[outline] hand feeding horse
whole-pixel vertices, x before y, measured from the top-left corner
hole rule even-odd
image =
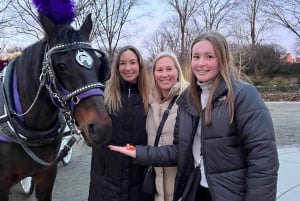
[[[27,176],[32,176],[36,182],[35,194],[38,201],[51,201],[52,192],[57,172],[57,163],[59,158],[64,157],[59,155],[59,150],[62,137],[59,114],[63,114],[70,127],[74,128],[75,123],[82,129],[81,133],[88,145],[93,146],[105,143],[111,133],[111,121],[105,108],[103,96],[103,83],[109,76],[108,62],[105,54],[92,48],[89,42],[89,37],[92,27],[91,15],[88,16],[78,31],[74,29],[67,23],[58,25],[40,12],[39,19],[45,33],[44,39],[24,49],[22,54],[8,64],[2,78],[0,94],[0,201],[9,201],[9,191],[12,186]]]

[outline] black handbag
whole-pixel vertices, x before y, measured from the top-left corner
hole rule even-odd
[[[149,194],[153,195],[156,194],[157,190],[156,192],[155,177],[156,177],[155,172],[153,166],[149,166],[146,171],[144,177],[142,188],[143,192]],[[171,101],[168,106],[168,107],[164,112],[162,119],[158,128],[157,133],[154,144],[154,146],[157,146],[161,135],[162,129],[167,118],[170,110],[174,104],[176,100],[177,96],[175,96]]]
[[[144,177],[142,188],[143,192],[149,194],[154,195],[156,193],[155,178],[156,177],[153,166],[149,166],[146,171]]]

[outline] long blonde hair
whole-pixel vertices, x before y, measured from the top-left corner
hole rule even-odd
[[[148,93],[149,95],[148,79],[147,75],[146,68],[141,55],[139,51],[133,46],[126,46],[122,48],[121,48],[116,56],[111,68],[111,77],[106,83],[104,99],[107,108],[109,113],[114,114],[120,110],[122,106],[121,104],[120,81],[122,79],[119,70],[120,58],[122,54],[123,53],[128,50],[132,51],[137,57],[138,62],[139,66],[139,74],[137,78],[138,88],[140,93],[143,100],[144,108],[145,112],[147,112],[149,107],[148,104]]]
[[[205,40],[209,41],[212,45],[216,54],[218,62],[220,73],[213,82],[207,104],[205,108],[205,124],[208,125],[211,123],[212,109],[212,99],[215,92],[222,78],[225,82],[228,90],[228,92],[225,103],[229,105],[230,122],[232,122],[234,117],[234,97],[232,85],[232,80],[238,79],[238,75],[236,70],[233,65],[233,61],[231,53],[229,49],[229,46],[225,38],[220,33],[214,32],[205,32],[196,37],[192,43],[190,48],[192,57],[192,49],[197,42]],[[202,107],[200,98],[201,94],[199,87],[197,85],[197,79],[195,75],[194,75],[191,70],[189,94],[193,102],[196,106],[199,113],[201,113]]]

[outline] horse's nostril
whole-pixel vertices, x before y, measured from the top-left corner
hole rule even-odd
[[[88,130],[90,137],[94,144],[102,144],[106,142],[110,136],[111,132],[111,129],[106,128],[102,128],[100,127],[96,124],[89,124],[88,126]]]
[[[89,133],[94,133],[95,132],[94,129],[95,125],[94,124],[90,124],[89,123],[88,128]]]

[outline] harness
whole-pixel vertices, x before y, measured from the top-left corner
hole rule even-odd
[[[79,50],[76,56],[84,54],[90,56],[85,50],[99,51],[91,47],[90,43],[84,42],[75,42],[68,44],[64,44],[55,46],[50,49],[46,45],[44,59],[42,63],[42,70],[39,79],[40,83],[34,99],[31,105],[23,113],[20,104],[17,99],[18,96],[16,87],[13,86],[17,79],[14,67],[14,61],[11,61],[9,64],[0,75],[1,80],[0,85],[0,141],[3,141],[7,143],[15,142],[20,144],[26,153],[35,161],[43,165],[52,165],[59,162],[62,158],[66,156],[71,147],[76,141],[74,134],[79,134],[81,133],[80,129],[76,126],[73,116],[73,111],[75,107],[82,99],[96,95],[103,96],[103,90],[104,86],[101,82],[89,83],[70,92],[62,87],[62,86],[58,81],[53,68],[51,56],[54,54],[74,50]],[[55,126],[45,131],[33,131],[23,125],[23,117],[35,106],[43,87],[46,88],[54,105],[60,110],[63,117],[57,119],[64,119],[56,122]],[[41,159],[30,150],[28,146],[41,146],[52,142],[63,136],[64,129],[67,125],[69,128],[71,137],[69,141],[61,151],[54,161],[50,162],[47,162]],[[34,132],[39,137],[36,139],[30,138],[29,134]],[[77,62],[82,66],[87,67],[81,61],[76,58]],[[15,104],[15,108],[11,107]]]

